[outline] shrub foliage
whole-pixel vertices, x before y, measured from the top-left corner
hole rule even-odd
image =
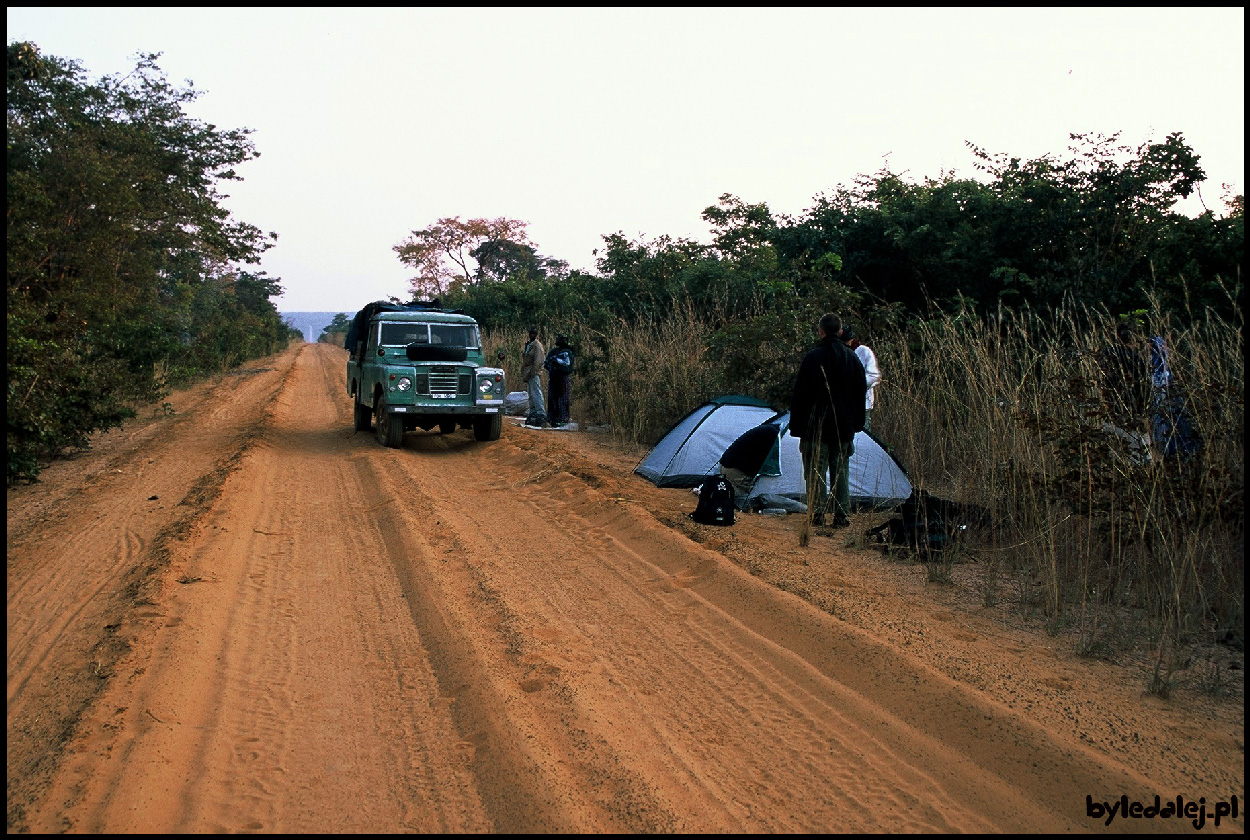
[[[142,57],[129,75],[90,81],[75,61],[41,55],[32,43],[13,43],[7,51],[8,212],[7,381],[8,385],[8,481],[36,478],[43,460],[86,445],[92,433],[118,424],[141,404],[159,399],[172,384],[277,350],[291,337],[269,298],[282,293],[278,281],[247,269],[276,237],[232,219],[221,206],[217,183],[239,179],[235,167],[257,155],[246,130],[223,130],[189,117],[182,107],[199,93],[169,86],[151,55]]]

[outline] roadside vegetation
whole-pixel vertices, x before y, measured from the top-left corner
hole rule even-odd
[[[230,218],[219,202],[218,183],[240,179],[235,168],[258,155],[245,130],[224,130],[189,117],[183,107],[199,93],[169,86],[152,56],[142,57],[129,75],[90,81],[75,61],[42,55],[33,43],[13,43],[7,50],[7,217],[8,293],[6,302],[8,482],[36,479],[45,460],[86,447],[93,433],[118,425],[142,406],[160,401],[170,388],[276,351],[293,338],[270,299],[282,292],[278,280],[248,269],[276,237]]]
[[[515,248],[509,270],[448,268],[435,290],[428,273],[413,278],[414,295],[438,291],[490,327],[491,346],[509,352],[512,377],[528,324],[572,336],[577,358],[573,416],[582,423],[604,425],[623,446],[648,448],[692,408],[718,394],[743,393],[787,409],[795,372],[822,311],[838,312],[874,350],[884,371],[872,428],[923,490],[986,510],[988,521],[930,567],[931,581],[950,580],[949,563],[975,563],[985,604],[1015,601],[1023,617],[1040,617],[1052,633],[1071,633],[1083,656],[1113,658],[1130,648],[1149,648],[1155,663],[1147,688],[1165,695],[1198,645],[1220,642],[1244,649],[1244,353],[1241,268],[1244,250],[1244,199],[1227,194],[1223,210],[1186,218],[1169,209],[1204,180],[1198,157],[1178,134],[1161,141],[1127,148],[1114,137],[1075,136],[1066,156],[1024,161],[969,148],[986,182],[943,177],[912,184],[886,171],[819,197],[803,218],[784,218],[728,194],[704,211],[712,243],[605,236],[595,275],[563,269],[528,246]],[[1125,320],[1144,338],[1162,335],[1170,351],[1169,399],[1186,415],[1201,446],[1186,454],[1165,454],[1159,436],[1145,449],[1117,430],[1124,421],[1103,357]],[[1128,431],[1147,433],[1149,416],[1143,411]],[[483,245],[469,235],[461,242],[470,256]]]
[[[952,563],[973,563],[985,605],[1013,601],[1023,619],[1041,618],[1050,633],[1072,635],[1080,655],[1111,660],[1145,646],[1156,663],[1147,688],[1165,695],[1200,648],[1217,642],[1244,648],[1244,344],[1241,326],[1215,316],[1187,326],[1163,318],[1154,328],[1169,339],[1172,382],[1169,390],[1193,424],[1200,446],[1188,455],[1165,455],[1159,443],[1144,451],[1111,428],[1118,421],[1116,399],[1108,390],[1101,354],[1114,339],[1119,318],[1108,313],[1064,306],[1043,315],[1003,310],[984,317],[965,311],[878,329],[869,341],[883,368],[872,431],[905,467],[914,484],[944,498],[986,509],[988,522],[970,531],[940,558],[911,558],[929,564],[931,581],[948,581]],[[721,393],[767,394],[734,362],[714,353],[715,329],[677,306],[669,317],[631,327],[619,322],[602,335],[610,353],[586,339],[573,389],[574,420],[604,426],[619,445],[637,452],[651,445],[698,403]],[[514,383],[526,330],[501,327],[488,336],[488,347],[509,352],[509,375]],[[567,328],[587,339],[596,335],[587,323],[572,319]],[[775,372],[784,381],[798,364],[793,360]]]
[[[351,324],[351,318],[345,313],[336,313],[331,322],[318,337],[318,343],[329,343],[339,347],[344,347],[346,336]]]

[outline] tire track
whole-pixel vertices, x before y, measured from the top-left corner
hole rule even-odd
[[[196,534],[173,545],[163,598],[168,621],[148,640],[127,685],[115,687],[92,721],[106,735],[82,741],[83,759],[63,775],[62,788],[74,790],[70,817],[82,830],[142,832],[482,831],[486,826],[467,774],[447,751],[446,711],[433,706],[432,679],[411,626],[393,575],[377,556],[378,535],[352,513],[365,489],[356,484],[351,434],[340,427],[342,409],[322,398],[327,380],[323,357],[305,351],[270,411],[268,425],[246,454]]]
[[[453,566],[461,579],[459,609],[466,615],[489,604],[495,626],[479,632],[498,650],[490,662],[509,663],[519,684],[552,660],[535,640],[539,627],[562,640],[586,639],[595,656],[581,671],[554,665],[536,682],[550,695],[575,699],[537,729],[586,731],[579,744],[550,744],[548,753],[577,759],[590,787],[604,785],[605,767],[628,767],[609,800],[596,803],[628,830],[817,830],[830,825],[867,830],[1034,830],[1045,823],[1078,829],[1086,790],[1143,788],[1144,780],[1071,747],[1055,743],[1040,730],[852,631],[793,596],[766,588],[730,564],[655,523],[643,523],[577,480],[514,452],[517,466],[539,477],[526,487],[528,516],[516,530],[543,534],[541,559],[524,551],[524,540],[504,536],[492,511],[518,507],[502,500],[517,489],[500,480],[483,489],[458,479],[465,474],[490,475],[488,462],[461,451],[465,469],[454,474],[428,466],[444,457],[427,438],[411,436],[392,466],[390,492],[404,488],[420,519],[443,578]],[[1072,777],[1072,810],[1065,816],[1031,797],[1038,780],[1057,771]],[[893,698],[909,682],[912,690],[882,705],[872,688],[887,685]],[[543,531],[550,510],[561,511],[562,532]],[[713,750],[703,733],[714,727],[725,748]],[[685,799],[666,802],[656,791],[684,791]],[[455,521],[455,533],[447,534],[428,522]],[[957,745],[944,742],[947,726],[961,733]],[[681,821],[690,812],[705,820],[692,828]],[[409,531],[422,527],[414,517],[400,522]],[[1002,755],[1003,739],[1014,740],[1018,748]],[[577,651],[564,648],[564,662],[576,661]],[[610,599],[610,618],[596,603]],[[720,809],[723,826],[708,818]],[[733,738],[744,725],[756,731]],[[771,748],[758,749],[761,735]]]
[[[122,640],[134,644],[83,719],[43,809],[24,828],[101,832],[576,832],[1085,831],[1085,792],[1149,789],[1148,782],[1076,743],[1069,743],[727,561],[696,526],[653,518],[610,473],[561,452],[556,438],[522,434],[480,444],[469,434],[409,433],[398,450],[379,447],[371,434],[355,433],[341,378],[342,350],[302,347],[268,392],[238,380],[223,388],[233,400],[262,399],[252,413],[223,411],[214,432],[224,474],[184,488],[185,503],[155,529],[113,533],[134,556]],[[171,472],[185,439],[172,435],[137,473],[149,477]],[[238,437],[235,417],[262,417]]]
[[[84,715],[106,686],[144,623],[155,615],[150,609],[152,576],[167,563],[169,542],[195,527],[250,444],[266,396],[282,388],[283,369],[263,377],[228,383],[212,391],[233,408],[220,414],[220,429],[197,429],[202,403],[157,434],[133,434],[131,446],[99,488],[73,488],[63,497],[48,496],[37,516],[55,527],[41,529],[27,509],[9,522],[8,588],[7,755],[8,824],[11,831],[27,827],[27,816],[63,760],[65,746],[74,736]],[[155,471],[151,485],[124,483],[111,476],[141,474],[147,468],[138,461],[164,462],[166,458],[179,466]],[[91,522],[49,555],[43,544],[50,533],[61,535],[66,522]],[[151,496],[179,498],[172,522],[151,504]],[[115,531],[126,535],[116,543],[101,542],[99,533]],[[295,350],[273,360],[291,371]],[[39,485],[24,490],[36,495]],[[141,442],[155,441],[150,449]]]
[[[582,730],[589,734],[578,742],[546,744],[546,752],[576,765],[585,778],[571,780],[573,788],[610,791],[597,805],[611,815],[615,827],[630,830],[684,830],[683,815],[692,808],[702,819],[693,830],[716,828],[778,830],[804,825],[765,815],[789,813],[788,801],[771,801],[770,785],[758,782],[778,775],[777,759],[791,766],[780,775],[790,783],[799,778],[824,776],[834,789],[850,787],[853,772],[839,768],[833,777],[810,761],[811,738],[793,738],[781,754],[774,746],[761,761],[752,761],[749,741],[729,738],[727,747],[708,753],[699,732],[707,727],[694,719],[712,706],[709,695],[730,708],[721,733],[731,732],[752,719],[751,707],[782,708],[784,720],[754,719],[775,737],[796,726],[795,690],[774,673],[762,680],[757,676],[769,669],[756,654],[747,665],[739,642],[715,643],[711,634],[686,639],[675,652],[673,627],[693,608],[707,610],[687,593],[669,587],[682,601],[675,605],[656,601],[658,576],[607,540],[608,550],[591,546],[603,541],[603,528],[581,528],[574,517],[568,531],[585,534],[587,539],[552,555],[552,561],[580,558],[580,575],[593,581],[589,589],[613,593],[612,634],[596,633],[593,673],[570,679],[559,667],[548,669],[524,630],[525,623],[508,603],[520,602],[530,614],[543,611],[546,625],[564,623],[558,634],[569,639],[593,630],[598,616],[573,603],[584,591],[542,586],[516,593],[503,592],[491,582],[489,559],[503,553],[488,535],[476,543],[464,535],[497,533],[486,516],[448,535],[436,525],[450,512],[438,502],[452,495],[428,488],[408,493],[413,508],[425,512],[425,536],[431,545],[417,554],[442,556],[441,579],[449,577],[446,567],[452,564],[467,581],[460,584],[463,614],[494,612],[482,648],[504,648],[514,666],[527,675],[511,677],[522,687],[552,688],[543,699],[549,702],[551,694],[576,699],[563,707],[563,719],[532,727],[544,731]],[[675,673],[695,689],[650,701],[667,712],[644,714],[632,710],[641,694],[657,694]],[[661,773],[664,789],[703,790],[680,803],[664,802],[648,779]],[[714,777],[708,770],[734,760],[747,762],[732,779]],[[608,653],[617,647],[638,651],[665,651],[658,661],[626,653],[622,661]],[[475,635],[471,627],[424,633],[458,640]],[[742,674],[753,674],[760,695],[743,700]],[[489,500],[454,497],[473,511],[490,511]],[[463,674],[489,671],[491,667],[471,660],[455,678],[469,681]],[[834,795],[825,806],[843,812],[851,801]],[[718,678],[715,671],[727,662],[736,676]],[[391,548],[392,557],[414,554],[399,544]],[[746,808],[726,808],[726,802],[753,802]],[[444,602],[457,596],[443,593],[433,600]],[[644,767],[634,758],[639,752],[648,756]],[[721,826],[708,815],[721,811]],[[595,722],[606,718],[614,722],[610,728]],[[492,780],[482,779],[484,796]],[[477,709],[472,721],[488,716]],[[615,769],[633,764],[632,772]]]
[[[404,481],[407,476],[396,464],[366,458],[358,462],[361,486],[378,487],[386,498],[403,499],[372,510],[388,558],[407,600],[409,611],[438,682],[440,695],[448,704],[477,781],[477,789],[495,830],[504,833],[532,832],[563,833],[585,830],[561,815],[545,791],[552,786],[542,778],[534,759],[518,746],[523,739],[505,710],[507,699],[498,690],[493,680],[486,678],[493,665],[471,641],[482,633],[482,626],[506,624],[508,618],[491,609],[489,593],[480,591],[480,583],[457,574],[461,570],[449,565],[447,555],[456,550],[454,539],[440,532],[440,520],[431,516],[435,504]],[[426,511],[419,525],[408,510]]]

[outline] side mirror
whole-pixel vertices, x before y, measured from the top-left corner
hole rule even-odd
[[[506,357],[506,355],[503,351],[499,351],[501,352],[498,352],[497,357],[500,362],[504,361]]]

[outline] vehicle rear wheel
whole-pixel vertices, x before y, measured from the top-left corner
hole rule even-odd
[[[453,421],[445,421],[440,423],[438,427],[440,432],[443,434],[450,434],[456,432],[457,424]]]
[[[502,416],[497,414],[475,417],[473,426],[475,439],[479,441],[494,441],[500,438],[502,427]]]
[[[360,403],[358,399],[353,397],[354,409],[354,427],[356,431],[369,431],[372,427],[372,412],[368,406]]]
[[[404,429],[404,419],[402,415],[387,411],[387,402],[384,395],[378,399],[376,414],[376,432],[379,443],[388,448],[397,448],[401,446]]]

